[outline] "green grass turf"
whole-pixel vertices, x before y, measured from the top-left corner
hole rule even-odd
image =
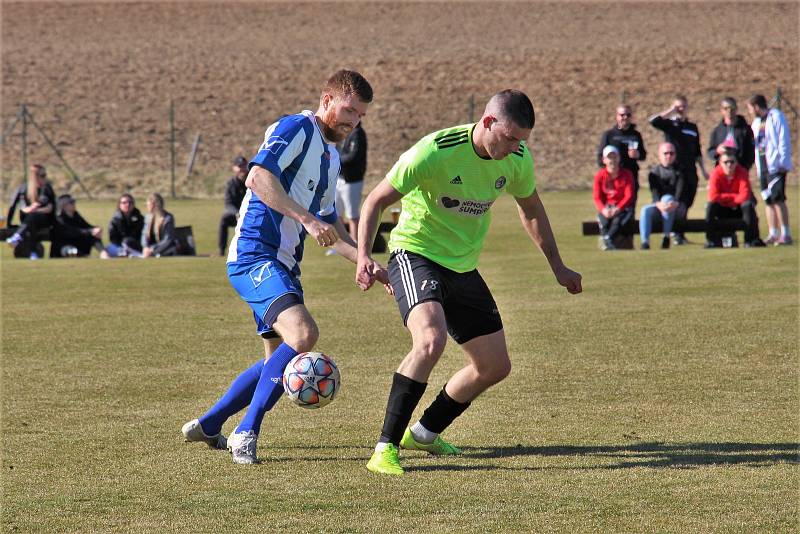
[[[508,379],[482,396],[445,434],[466,451],[462,457],[442,459],[406,452],[404,478],[381,478],[364,468],[380,429],[391,374],[410,344],[392,300],[379,290],[361,293],[353,286],[353,267],[309,244],[303,277],[308,306],[320,325],[319,349],[333,356],[342,370],[343,386],[337,402],[318,412],[306,412],[283,401],[265,420],[258,453],[263,463],[254,467],[234,466],[228,454],[181,442],[181,423],[201,414],[262,350],[250,313],[227,283],[222,257],[145,260],[14,260],[2,249],[2,527],[8,532],[262,532],[794,532],[798,521],[798,247],[706,251],[696,244],[670,250],[599,252],[595,238],[579,236],[580,220],[593,216],[589,193],[543,193],[566,262],[584,275],[584,294],[572,297],[556,285],[543,258],[523,234],[511,199],[498,200],[481,267],[504,317],[514,369]],[[201,254],[213,251],[220,201],[169,201],[179,224],[192,224]],[[432,376],[417,416],[464,360],[452,341]],[[81,201],[78,207],[90,221],[107,221],[114,205]],[[800,213],[792,203],[794,222]]]

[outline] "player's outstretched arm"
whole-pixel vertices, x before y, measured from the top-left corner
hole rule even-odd
[[[369,194],[362,205],[358,229],[358,248],[356,276],[356,284],[363,290],[368,290],[379,276],[379,265],[371,258],[371,251],[383,211],[389,206],[400,200],[404,196],[392,186],[387,179],[383,179]]]
[[[337,253],[339,255],[355,264],[357,260],[357,251],[356,244],[352,239],[340,218],[333,225],[339,237],[339,239],[332,247]]]
[[[333,245],[339,239],[334,226],[318,219],[287,195],[278,178],[264,168],[256,165],[251,168],[245,183],[264,203],[272,209],[301,223],[311,237],[321,246],[327,247]]]
[[[572,294],[576,294],[582,292],[582,278],[580,274],[566,267],[562,260],[545,210],[537,191],[535,191],[527,198],[516,198],[519,213],[522,224],[528,234],[545,256],[559,284],[563,286]]]

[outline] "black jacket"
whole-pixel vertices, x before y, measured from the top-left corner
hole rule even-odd
[[[648,176],[649,185],[654,203],[659,201],[661,197],[668,194],[674,196],[677,201],[685,201],[684,197],[684,180],[683,173],[675,167],[665,167],[658,164],[651,167]]]
[[[619,150],[620,156],[620,166],[631,171],[634,176],[634,181],[638,177],[639,167],[638,161],[642,161],[646,160],[647,154],[643,140],[635,125],[631,124],[627,130],[621,130],[616,126],[604,132],[601,137],[597,152],[597,163],[600,168],[605,167],[602,158],[602,152],[606,145],[610,145],[614,146]],[[628,147],[631,142],[638,143],[639,158],[636,161],[628,156]]]
[[[168,256],[177,254],[177,247],[175,229],[175,221],[173,215],[166,211],[157,232],[155,228],[151,228],[148,233],[149,224],[152,216],[148,215],[145,224],[145,230],[142,237],[142,245],[152,247],[154,256]]]
[[[685,178],[690,179],[697,179],[696,161],[702,154],[700,139],[700,135],[696,124],[689,121],[681,121],[677,119],[667,119],[657,115],[650,120],[652,126],[664,132],[665,140],[675,146],[676,150],[676,164],[685,174]]]
[[[726,126],[722,120],[711,133],[707,151],[708,157],[718,164],[719,156],[716,151],[717,147],[724,142],[730,130],[733,135],[733,139],[736,145],[735,151],[738,162],[744,167],[749,170],[754,164],[754,136],[751,128],[743,116],[737,114],[732,127]]]
[[[112,244],[119,246],[127,242],[129,247],[135,244],[135,248],[138,250],[140,246],[144,224],[144,218],[138,208],[133,207],[130,216],[126,216],[119,210],[116,211],[109,222],[109,239]]]
[[[342,142],[337,145],[337,149],[340,155],[341,165],[340,175],[346,182],[350,183],[362,181],[366,172],[367,158],[367,137],[363,128],[360,123]]]
[[[66,245],[71,245],[77,247],[80,255],[88,255],[95,239],[91,234],[93,226],[84,219],[78,211],[71,218],[64,212],[56,216],[52,231],[51,257],[61,257],[61,248]]]
[[[9,210],[7,211],[6,223],[10,225],[17,207],[26,207],[34,203],[27,197],[27,184],[22,184],[13,194],[10,200]],[[53,206],[53,212],[48,216],[53,222],[55,218],[56,196],[50,183],[49,182],[37,190],[38,200],[42,207],[49,205]],[[20,211],[20,219],[22,222],[27,214]]]
[[[245,183],[236,176],[232,176],[225,184],[224,199],[224,211],[227,213],[238,213],[247,191]]]

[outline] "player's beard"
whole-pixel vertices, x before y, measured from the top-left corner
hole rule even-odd
[[[352,128],[343,123],[334,123],[331,127],[327,123],[323,123],[323,133],[327,139],[335,143],[337,143],[345,139],[352,130]],[[347,126],[347,128],[343,129],[342,126]]]
[[[322,126],[322,130],[325,137],[332,142],[337,143],[345,139],[353,129],[348,124],[339,122],[336,122],[335,115],[332,109],[330,112],[323,117]]]

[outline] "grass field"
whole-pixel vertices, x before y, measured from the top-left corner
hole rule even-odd
[[[584,275],[584,294],[572,297],[556,285],[541,255],[527,242],[509,198],[499,200],[481,266],[504,317],[514,369],[508,379],[482,396],[446,434],[466,451],[462,457],[443,459],[405,453],[406,475],[399,479],[377,477],[364,468],[379,431],[391,374],[410,344],[392,300],[377,289],[363,295],[353,285],[353,267],[309,244],[303,277],[309,307],[322,330],[318,348],[334,357],[343,373],[340,399],[320,412],[305,412],[283,401],[264,421],[257,467],[234,466],[228,454],[181,442],[180,424],[203,413],[237,373],[262,353],[250,313],[228,285],[222,257],[146,260],[13,260],[2,250],[2,527],[9,532],[794,532],[798,531],[799,440],[798,401],[798,247],[706,251],[696,244],[667,251],[600,253],[595,239],[579,236],[579,221],[593,214],[586,192],[543,194],[566,262]],[[213,251],[220,201],[168,201],[180,224],[192,224],[201,254]],[[425,406],[463,359],[451,341],[420,405]],[[108,221],[113,204],[80,202],[78,207],[90,221]],[[800,214],[796,202],[791,207],[795,222]]]

